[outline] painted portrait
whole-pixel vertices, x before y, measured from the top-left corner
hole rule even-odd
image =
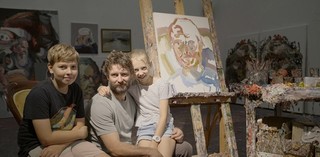
[[[100,84],[100,72],[99,68],[94,60],[88,57],[80,57],[79,66],[79,75],[80,85],[83,91],[83,95],[84,99],[91,99],[96,93],[96,91]]]
[[[8,81],[13,81],[17,79],[23,79],[35,80],[35,74],[34,63],[47,63],[47,52],[50,47],[58,43],[59,43],[58,30],[58,15],[57,11],[24,10],[18,9],[10,9],[0,8],[0,65],[4,70],[5,75]]]
[[[71,23],[71,40],[72,44],[75,48],[80,54],[86,53],[87,54],[97,54],[98,52],[98,47],[97,43],[98,37],[98,25],[96,24],[75,23],[74,23]]]
[[[162,78],[166,78],[170,83],[175,93],[198,92],[216,92],[220,90],[220,87],[218,75],[216,67],[216,61],[213,50],[208,19],[204,17],[188,16],[183,15],[159,13],[153,13],[155,31],[160,69],[160,74]]]

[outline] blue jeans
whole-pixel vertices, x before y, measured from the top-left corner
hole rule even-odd
[[[140,140],[150,140],[151,142],[153,135],[154,137],[154,134],[156,130],[156,123],[152,123],[154,124],[144,125],[146,126],[140,126],[137,131],[137,137],[138,135],[137,142],[138,144]],[[172,133],[172,131],[174,127],[173,123],[173,119],[171,119],[169,123],[168,122],[165,130],[165,131],[163,135],[164,136],[170,137]]]

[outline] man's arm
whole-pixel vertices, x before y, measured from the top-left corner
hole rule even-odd
[[[138,147],[138,146],[123,142],[120,141],[119,136],[117,132],[107,134],[99,136],[102,140],[105,146],[110,152],[112,156],[143,156],[158,157],[162,157],[161,153],[156,149],[145,147]]]

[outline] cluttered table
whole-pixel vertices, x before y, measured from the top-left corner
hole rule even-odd
[[[233,91],[245,97],[245,101],[244,105],[246,113],[246,132],[247,140],[246,144],[247,150],[247,157],[256,157],[257,155],[256,144],[258,125],[257,125],[255,108],[263,103],[267,103],[272,104],[274,108],[277,104],[286,105],[290,105],[294,104],[299,101],[316,101],[320,100],[320,87],[303,87],[295,86],[291,84],[286,84],[280,83],[282,84],[272,84],[264,86],[261,86],[254,84],[249,85],[245,84],[239,84],[235,87],[233,87]]]

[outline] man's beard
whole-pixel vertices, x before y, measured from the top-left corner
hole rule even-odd
[[[128,84],[114,85],[110,84],[110,88],[113,93],[117,95],[124,94],[128,91],[129,85],[130,87],[129,82]]]

